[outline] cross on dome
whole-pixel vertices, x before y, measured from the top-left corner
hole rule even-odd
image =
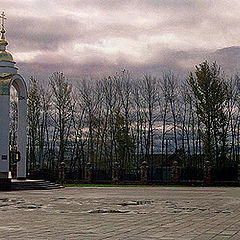
[[[4,29],[4,25],[5,21],[3,21],[7,19],[5,15],[4,10],[1,14],[0,18],[2,19],[2,29]]]
[[[0,42],[0,46],[7,46],[8,44],[5,38],[5,31],[6,33],[5,28],[5,20],[7,19],[5,15],[4,11],[3,11],[0,16],[1,22],[1,35]]]
[[[0,43],[0,61],[2,61],[13,62],[13,58],[10,52],[6,51],[6,47],[8,44],[8,43],[5,37],[5,20],[7,19],[5,15],[4,11],[3,11],[0,16],[1,22],[1,29],[0,34],[1,32]]]
[[[7,19],[5,15],[4,10],[1,14],[0,19],[1,17],[1,39],[5,39],[5,34],[4,36],[5,32],[5,24],[4,26],[5,22],[6,18]]]

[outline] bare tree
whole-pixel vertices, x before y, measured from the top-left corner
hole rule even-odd
[[[73,110],[72,101],[72,87],[68,82],[64,74],[59,72],[54,72],[50,78],[50,82],[52,97],[52,103],[55,108],[55,113],[56,118],[53,118],[54,121],[58,130],[59,143],[59,147],[58,160],[57,165],[65,160],[66,147],[68,138],[68,130],[70,126],[72,117],[72,108]]]

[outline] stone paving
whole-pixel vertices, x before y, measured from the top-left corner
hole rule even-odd
[[[0,239],[90,239],[94,240],[107,239],[119,239],[140,240],[144,239],[185,240],[206,240],[210,239],[215,240],[229,239],[234,240],[240,240],[240,188],[227,188],[157,187],[151,187],[97,188],[89,187],[87,188],[67,188],[58,190],[46,191],[28,191],[0,192]]]

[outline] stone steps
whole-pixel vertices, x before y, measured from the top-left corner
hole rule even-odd
[[[60,189],[65,187],[48,181],[42,180],[12,180],[11,185],[11,190],[45,190]]]

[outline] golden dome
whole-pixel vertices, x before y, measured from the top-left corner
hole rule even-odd
[[[0,61],[6,61],[13,62],[13,58],[10,52],[9,52],[5,50],[0,50]]]

